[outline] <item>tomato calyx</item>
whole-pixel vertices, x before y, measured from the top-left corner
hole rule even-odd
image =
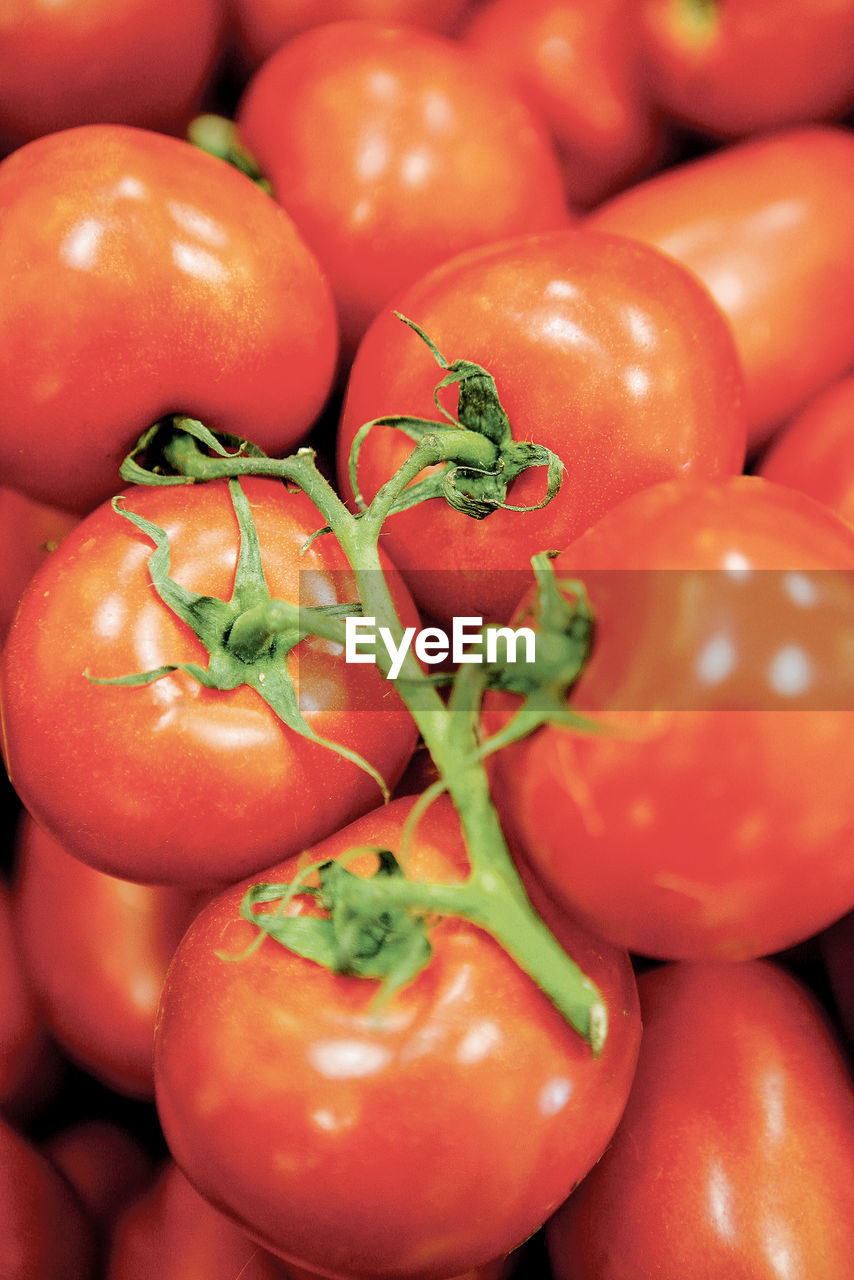
[[[385,800],[389,789],[378,771],[359,754],[315,733],[301,714],[294,682],[287,668],[287,656],[306,636],[322,634],[334,640],[343,640],[342,619],[362,612],[358,603],[305,607],[271,597],[264,575],[257,532],[248,502],[237,478],[227,481],[240,537],[232,595],[228,601],[190,591],[170,577],[170,548],[166,531],[125,507],[121,496],[112,500],[113,509],[155,544],[147,564],[152,586],[164,605],[186,624],[209,652],[208,667],[193,663],[167,664],[151,670],[108,677],[86,673],[92,682],[140,688],[180,669],[206,688],[227,691],[245,685],[252,687],[289,729],[334,751],[360,767],[375,780]]]
[[[401,415],[384,416],[365,423],[354,436],[348,463],[349,477],[356,504],[361,511],[369,509],[358,484],[358,458],[368,434],[378,426],[400,430],[418,445],[428,442],[439,452],[436,461],[443,464],[440,469],[409,484],[391,507],[391,515],[433,498],[442,498],[457,511],[481,521],[497,509],[524,512],[541,509],[555,497],[562,483],[563,464],[554,452],[536,443],[514,440],[510,421],[501,403],[493,376],[484,367],[464,359],[449,362],[418,324],[395,311],[395,316],[421,337],[445,375],[434,387],[434,403],[443,420],[438,421]],[[507,501],[508,489],[521,474],[532,467],[547,467],[546,495],[538,504],[517,507]],[[458,388],[457,415],[452,415],[441,402],[441,391],[455,384]]]
[[[199,149],[231,165],[269,195],[273,194],[272,185],[263,173],[256,159],[241,142],[234,122],[225,117],[212,113],[207,113],[194,118],[188,127],[187,134],[188,141]]]

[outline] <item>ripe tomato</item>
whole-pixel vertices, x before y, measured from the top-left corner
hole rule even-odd
[[[821,504],[755,476],[716,482],[671,482],[635,495],[608,514],[554,562],[557,575],[585,581],[596,621],[592,656],[570,699],[576,710],[602,713],[608,731],[593,736],[550,725],[495,756],[495,801],[536,876],[590,927],[633,951],[660,958],[748,958],[780,950],[816,932],[854,905],[854,764],[848,744],[854,731],[854,533]],[[515,703],[501,695],[505,715]]]
[[[148,561],[153,549],[150,539],[104,504],[79,525],[33,580],[10,632],[3,657],[2,688],[6,759],[11,778],[28,809],[67,851],[109,874],[142,881],[202,886],[234,880],[323,836],[382,799],[378,783],[357,765],[286,727],[253,689],[244,685],[229,692],[204,688],[189,674],[178,670],[140,689],[97,684],[86,676],[115,677],[187,661],[206,665],[207,651],[152,590]],[[339,645],[307,638],[286,659],[304,717],[315,733],[361,754],[393,785],[415,746],[415,726],[375,667],[343,663]],[[353,578],[336,540],[321,537],[302,555],[300,549],[320,522],[310,501],[274,481],[246,480],[243,484],[259,535],[264,570],[271,596],[307,605],[357,600]],[[173,577],[190,591],[230,599],[239,544],[235,513],[224,481],[205,485],[133,490],[124,503],[168,533]],[[403,590],[397,590],[400,607],[412,609]]]
[[[13,913],[10,894],[5,882],[0,881],[0,1109],[6,1114],[31,1109],[31,1104],[41,1100],[42,1087],[51,1075],[52,1058],[42,1018],[33,992],[27,979],[21,954],[14,933]]]
[[[285,1280],[284,1274],[273,1260],[226,1217],[198,1195],[171,1161],[165,1166],[154,1185],[135,1201],[120,1220],[112,1240],[105,1280],[219,1280]]]
[[[778,434],[759,464],[758,471],[768,479],[796,488],[825,503],[854,526],[854,374],[849,374],[825,388]]]
[[[470,5],[470,0],[231,0],[231,8],[237,37],[244,54],[255,64],[262,62],[285,42],[304,30],[341,19],[371,19],[391,24],[402,24],[427,28],[442,32],[450,31]]]
[[[706,1280],[782,1280],[836,1280],[848,1271],[854,1251],[854,1092],[843,1060],[810,994],[781,970],[759,961],[740,965],[682,964],[658,968],[639,977],[644,1031],[638,1070],[623,1120],[602,1160],[549,1224],[548,1233],[555,1280],[632,1280],[641,1275],[670,1280],[701,1276]]]
[[[178,889],[135,884],[106,875],[70,856],[26,814],[19,833],[14,902],[15,923],[24,969],[37,996],[45,1022],[68,1055],[115,1090],[137,1097],[153,1097],[153,1052],[155,1015],[169,962],[199,902],[196,895]]]
[[[709,290],[731,324],[747,379],[750,442],[757,445],[828,382],[844,373],[854,361],[854,313],[849,305],[854,282],[854,132],[816,126],[759,137],[676,167],[623,192],[594,213],[588,224],[600,230],[631,235],[664,251],[694,272]]]
[[[597,1058],[529,979],[487,935],[459,920],[442,919],[431,930],[432,959],[413,981],[377,1004],[377,982],[330,972],[269,940],[247,952],[257,931],[238,914],[245,884],[226,891],[197,917],[178,950],[164,990],[156,1043],[157,1103],[165,1135],[176,1160],[199,1191],[230,1214],[265,1246],[301,1267],[358,1278],[448,1277],[501,1256],[537,1228],[599,1156],[620,1116],[631,1080],[639,1033],[633,976],[626,956],[564,921],[554,926],[561,943],[605,994],[611,1030]],[[467,865],[452,802],[445,796],[427,810],[405,858],[410,879],[461,880]],[[414,801],[401,799],[371,813],[311,851],[311,860],[334,857],[363,845],[400,851],[401,829]],[[265,881],[288,880],[296,869],[294,862],[265,873]],[[297,897],[289,911],[316,913],[318,908]],[[372,858],[347,863],[354,873],[364,875]]]
[[[140,126],[163,132],[182,132],[197,107],[221,48],[224,24],[224,0],[183,0],[179,6],[156,0],[37,0],[4,0],[0,14],[0,134],[16,144],[75,125],[106,122]]]
[[[5,391],[0,456],[4,483],[59,506],[85,512],[118,489],[118,465],[142,432],[161,416],[178,411],[204,419],[208,426],[251,438],[269,452],[288,448],[307,432],[329,392],[336,359],[336,321],[327,282],[284,212],[241,174],[177,139],[119,127],[91,126],[44,137],[14,153],[0,165],[0,272],[5,282],[0,301],[0,383]]]
[[[744,448],[742,376],[727,327],[704,291],[675,263],[624,238],[576,231],[564,231],[485,247],[449,261],[398,298],[398,309],[425,329],[448,361],[463,358],[483,364],[493,375],[516,440],[532,440],[553,450],[567,467],[561,491],[547,507],[528,513],[498,510],[477,522],[437,500],[391,517],[383,542],[417,598],[436,616],[483,614],[505,620],[530,579],[530,556],[547,548],[566,546],[610,507],[633,491],[673,476],[731,474],[741,470]],[[351,371],[339,434],[339,473],[342,490],[350,493],[346,460],[360,424],[387,412],[437,418],[432,391],[441,374],[430,351],[390,313],[379,317],[363,341]],[[413,443],[398,430],[377,427],[369,434],[360,455],[358,476],[362,492],[369,500],[408,455]],[[546,490],[544,471],[529,469],[512,485],[507,498],[516,506],[540,502]],[[449,388],[445,404],[456,408]]]
[[[76,1121],[53,1135],[44,1148],[51,1161],[73,1187],[91,1222],[109,1231],[122,1209],[153,1179],[154,1172],[151,1158],[130,1131],[110,1121],[96,1118]]]
[[[489,67],[503,76],[546,122],[557,145],[565,173],[568,199],[574,207],[589,207],[616,191],[652,163],[658,137],[644,87],[633,0],[491,0],[477,8],[463,34],[463,42]]]
[[[10,549],[4,557],[0,582],[0,645],[4,639],[20,597],[31,578],[48,554],[76,523],[74,517],[58,509],[40,504],[13,490],[0,488],[0,544]]]
[[[568,219],[559,164],[544,130],[518,99],[494,81],[470,54],[450,39],[412,28],[353,21],[329,24],[303,33],[278,50],[251,81],[236,113],[239,133],[330,278],[338,306],[345,349],[351,352],[369,323],[392,296],[456,252],[514,234],[565,226]]]
[[[661,108],[680,122],[718,136],[731,137],[837,116],[854,104],[854,3],[850,0],[710,0],[641,0],[639,7],[640,41],[652,92]]]
[[[0,1120],[0,1275],[18,1280],[90,1280],[94,1273],[91,1232],[72,1189],[48,1160],[4,1121]]]

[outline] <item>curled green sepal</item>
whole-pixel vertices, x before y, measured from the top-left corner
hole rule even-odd
[[[256,159],[240,141],[235,123],[227,118],[211,113],[200,115],[191,121],[187,130],[188,141],[197,148],[226,162],[243,174],[268,194],[272,194],[272,185],[264,175]]]
[[[346,869],[346,858],[308,865],[291,884],[256,884],[251,886],[241,902],[241,915],[267,935],[296,954],[336,973],[380,980],[380,1000],[411,982],[430,960],[431,950],[424,916],[404,905],[377,901],[372,891],[375,881],[405,877],[399,862],[388,849],[375,849],[378,865],[373,877],[356,876]],[[287,906],[298,896],[311,896],[325,912],[323,916],[287,914]],[[258,906],[275,902],[275,911],[257,911]],[[317,884],[308,884],[309,877],[316,878]]]
[[[519,512],[535,511],[550,503],[560,489],[564,465],[555,453],[541,445],[513,439],[510,421],[500,401],[494,378],[484,367],[467,360],[448,361],[425,332],[413,321],[397,313],[394,314],[423,340],[446,375],[435,384],[433,396],[440,421],[401,415],[383,416],[361,425],[353,440],[348,461],[349,479],[357,506],[363,511],[369,510],[358,483],[358,460],[367,435],[377,426],[396,428],[435,457],[425,456],[424,466],[436,466],[436,470],[404,489],[389,511],[392,515],[432,498],[443,498],[451,507],[472,518],[483,519],[497,509]],[[523,472],[533,467],[547,468],[545,497],[534,505],[515,505],[506,501],[509,487]],[[441,392],[450,385],[458,385],[457,417],[451,415],[441,402]]]
[[[141,437],[122,463],[120,469],[121,478],[131,484],[160,487],[196,483],[196,476],[175,471],[172,454],[177,450],[198,452],[197,445],[219,458],[231,459],[267,457],[259,447],[238,437],[224,433],[215,434],[197,420],[180,414],[158,420]]]
[[[262,568],[260,546],[250,506],[237,478],[227,481],[241,537],[231,599],[227,601],[189,591],[170,577],[170,545],[165,530],[124,507],[121,496],[112,500],[113,510],[128,520],[155,544],[147,564],[151,583],[163,603],[190,628],[209,653],[207,668],[195,663],[175,663],[147,671],[112,677],[86,675],[95,683],[139,687],[181,669],[208,689],[231,690],[243,685],[253,688],[287,728],[347,759],[372,777],[386,801],[390,790],[379,772],[357,752],[316,734],[300,713],[295,685],[287,669],[287,656],[307,635],[323,635],[344,643],[343,618],[361,613],[359,603],[305,608],[271,597]]]

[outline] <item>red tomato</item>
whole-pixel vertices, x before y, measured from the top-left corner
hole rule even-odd
[[[91,126],[42,138],[8,157],[0,167],[0,272],[5,282],[0,301],[0,382],[5,390],[0,459],[4,483],[53,504],[84,512],[119,489],[118,465],[142,432],[159,417],[178,411],[203,419],[211,427],[254,439],[266,451],[286,450],[307,432],[329,392],[336,359],[336,322],[327,282],[284,212],[241,174],[181,141],[138,130]]]
[[[273,1260],[226,1217],[198,1195],[171,1161],[163,1170],[154,1186],[134,1203],[119,1222],[111,1246],[105,1280],[201,1280],[285,1280],[284,1274]]]
[[[854,3],[850,0],[711,0],[641,0],[639,11],[642,47],[652,92],[661,108],[681,122],[717,136],[730,137],[837,116],[854,104]]]
[[[644,1029],[638,1070],[623,1120],[602,1160],[548,1226],[550,1250],[556,1280],[635,1280],[640,1275],[672,1280],[701,1276],[709,1280],[835,1280],[848,1273],[854,1250],[854,1092],[841,1055],[809,993],[781,970],[761,961],[738,965],[686,964],[659,968],[639,978]]]
[[[371,19],[391,24],[403,24],[427,28],[442,32],[450,31],[470,5],[470,0],[230,0],[236,32],[244,52],[254,64],[262,62],[285,42],[304,30],[341,19]]]
[[[25,971],[36,993],[47,1025],[69,1056],[114,1089],[133,1096],[153,1097],[153,1059],[154,1025],[161,990],[172,955],[199,903],[196,895],[176,889],[135,884],[102,874],[69,855],[41,828],[25,814],[19,834],[14,905],[15,923]]]
[[[183,0],[179,5],[157,0],[4,0],[0,17],[0,133],[16,144],[75,125],[107,122],[140,126],[163,132],[182,132],[197,107],[220,50],[224,24],[223,0]]]
[[[519,968],[487,935],[462,921],[443,919],[431,929],[432,958],[416,979],[377,1006],[377,983],[362,978],[336,975],[271,941],[246,952],[257,931],[237,914],[245,886],[235,886],[204,910],[181,943],[164,990],[156,1046],[157,1101],[164,1132],[175,1158],[196,1187],[284,1260],[333,1275],[363,1278],[447,1277],[484,1264],[518,1244],[540,1225],[601,1153],[622,1111],[632,1075],[638,1035],[633,978],[626,956],[564,921],[555,927],[562,943],[605,995],[611,1030],[597,1058]],[[406,858],[411,879],[461,880],[466,870],[464,851],[452,803],[444,796],[423,817]],[[400,799],[368,815],[312,851],[312,861],[367,844],[400,851],[401,828],[414,802]],[[265,873],[265,881],[286,880],[294,875],[294,862]],[[369,859],[348,862],[350,870],[364,875]],[[289,910],[317,913],[302,897]]]
[[[571,697],[574,708],[603,714],[608,732],[591,736],[551,725],[494,756],[496,802],[537,877],[593,929],[638,953],[670,959],[744,959],[783,949],[824,927],[854,905],[854,764],[849,747],[854,727],[854,533],[819,503],[754,476],[719,482],[673,482],[637,494],[616,508],[554,562],[558,575],[586,581],[596,622],[592,656]],[[505,713],[516,702],[503,694]]]
[[[122,1208],[153,1178],[153,1166],[149,1157],[137,1140],[129,1131],[104,1119],[79,1120],[54,1135],[46,1145],[45,1150],[51,1161],[71,1184],[92,1222],[110,1230]]]
[[[372,319],[395,294],[454,253],[510,235],[565,226],[568,220],[559,165],[545,132],[524,105],[489,76],[471,54],[449,39],[417,29],[354,21],[335,23],[303,33],[278,51],[252,79],[236,114],[239,132],[331,280],[339,310],[344,346],[350,352]]]
[[[93,1275],[93,1252],[91,1234],[74,1193],[55,1168],[27,1141],[0,1119],[0,1275],[15,1280],[89,1280]]]
[[[825,503],[854,526],[854,374],[849,374],[821,391],[778,435],[760,462],[759,473],[769,479],[796,488]]]
[[[52,1059],[44,1025],[34,994],[28,982],[20,951],[14,935],[13,914],[9,890],[4,882],[0,882],[0,1106],[4,1113],[31,1109],[32,1104],[41,1100],[40,1096],[51,1075]]]
[[[13,490],[0,488],[0,544],[7,548],[0,577],[0,645],[4,639],[20,597],[31,578],[48,554],[77,522],[66,512],[36,502]]]
[[[549,126],[563,163],[569,202],[576,207],[589,207],[619,189],[651,164],[658,142],[642,78],[633,0],[491,0],[477,8],[463,35],[463,41],[487,65],[507,79]]]
[[[428,611],[439,617],[483,614],[505,620],[530,579],[530,556],[547,548],[565,546],[614,504],[636,490],[673,476],[730,474],[741,470],[744,444],[742,376],[725,323],[702,289],[683,271],[660,255],[621,237],[566,231],[484,247],[448,262],[398,298],[398,310],[422,326],[448,360],[463,358],[483,364],[493,375],[516,440],[532,440],[553,450],[566,465],[563,488],[547,507],[527,514],[498,510],[477,522],[437,500],[394,516],[385,527],[383,544]],[[362,344],[351,371],[339,438],[339,475],[342,489],[348,493],[347,458],[359,425],[387,412],[437,419],[432,390],[442,374],[429,351],[413,332],[389,313],[378,318]],[[375,428],[360,454],[359,483],[369,500],[409,453],[412,441],[396,429]],[[529,469],[512,485],[507,499],[518,506],[540,502],[547,489],[544,470]],[[453,410],[457,402],[446,392],[446,404]]]
[[[840,129],[814,127],[777,133],[724,149],[651,178],[621,194],[593,214],[589,225],[601,230],[631,235],[664,251],[693,271],[705,284],[731,324],[747,378],[749,433],[753,445],[764,439],[823,386],[846,371],[854,361],[854,311],[849,304],[854,284],[854,134]]]
[[[93,683],[85,674],[108,678],[187,661],[207,665],[207,652],[189,629],[154,595],[148,570],[152,541],[105,504],[79,525],[33,580],[8,637],[2,673],[5,755],[12,780],[28,809],[67,851],[109,874],[142,881],[198,886],[232,880],[294,853],[381,800],[379,784],[356,764],[286,727],[253,689],[209,690],[181,670],[138,689]],[[374,665],[347,665],[333,643],[308,638],[287,659],[304,717],[314,732],[364,756],[392,787],[415,746],[415,726]],[[264,570],[272,596],[308,605],[357,600],[353,578],[336,540],[321,537],[302,555],[300,549],[319,524],[318,512],[304,495],[288,492],[277,481],[243,481],[258,532]],[[171,545],[172,577],[187,589],[228,601],[232,591],[238,543],[235,515],[224,481],[203,485],[129,491],[124,504],[166,531]],[[398,604],[412,610],[398,588]]]

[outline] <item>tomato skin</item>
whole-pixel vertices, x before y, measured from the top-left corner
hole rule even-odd
[[[90,1221],[109,1231],[128,1201],[140,1194],[144,1186],[154,1178],[154,1168],[149,1155],[129,1131],[110,1121],[94,1118],[77,1121],[53,1135],[45,1147],[45,1153],[74,1189]]]
[[[134,1202],[119,1221],[112,1241],[105,1280],[190,1280],[287,1280],[277,1264],[227,1218],[197,1194],[174,1164],[169,1161],[159,1175],[155,1184]]]
[[[5,555],[0,580],[0,645],[4,639],[19,600],[29,581],[49,553],[77,522],[73,516],[56,508],[40,504],[11,489],[0,488],[0,544],[6,547],[14,547],[15,552]]]
[[[660,108],[680,122],[719,137],[734,137],[841,115],[854,103],[854,4],[849,0],[725,0],[641,0],[639,7],[640,38],[652,92]]]
[[[547,1231],[555,1280],[633,1280],[640,1274],[671,1280],[697,1275],[714,1280],[833,1280],[847,1271],[854,1248],[854,1094],[843,1059],[811,995],[783,971],[764,961],[735,965],[678,964],[651,971],[639,977],[644,1033],[637,1073],[624,1118],[602,1160],[552,1220]]]
[[[0,1275],[18,1280],[89,1280],[93,1275],[93,1249],[90,1229],[70,1187],[46,1158],[4,1121],[0,1120]]]
[[[637,184],[594,211],[587,224],[600,230],[633,236],[674,256],[706,285],[731,325],[747,379],[749,441],[757,446],[827,383],[844,373],[854,361],[854,321],[849,303],[854,280],[854,247],[849,231],[854,217],[854,134],[846,130],[817,126],[783,131],[728,147]]]
[[[376,983],[333,974],[269,941],[246,954],[256,930],[237,917],[244,886],[235,886],[200,913],[175,956],[163,995],[156,1045],[157,1101],[164,1133],[175,1158],[201,1193],[226,1210],[268,1248],[299,1266],[359,1278],[443,1277],[482,1265],[518,1244],[540,1224],[599,1155],[620,1115],[630,1083],[639,1032],[632,974],[626,957],[564,921],[556,926],[562,943],[603,992],[609,1008],[609,1035],[598,1059],[500,948],[484,934],[461,922],[443,920],[431,931],[432,959],[412,983],[375,1007]],[[417,830],[405,864],[411,878],[458,880],[465,874],[464,854],[453,805],[445,796],[431,806]],[[333,857],[361,843],[400,850],[400,832],[413,800],[399,800],[373,812],[312,851],[312,858]],[[294,863],[264,873],[273,882],[293,876]],[[242,958],[227,964],[216,953]]]
[[[387,27],[375,21],[337,22],[302,33],[277,51],[252,78],[236,114],[239,133],[331,280],[338,307],[345,350],[350,354],[369,323],[394,294],[455,253],[508,236],[568,225],[560,167],[544,129],[523,104],[490,77],[470,53],[450,39],[408,27]]]
[[[470,6],[470,0],[231,0],[232,17],[241,48],[248,59],[257,66],[288,40],[309,28],[344,19],[370,19],[393,25],[401,24],[449,33]]]
[[[453,259],[397,298],[397,309],[420,325],[448,360],[463,358],[483,364],[493,375],[516,440],[532,440],[555,451],[567,467],[561,492],[546,508],[526,514],[499,510],[478,522],[436,500],[390,518],[383,542],[415,595],[434,616],[482,614],[504,622],[530,579],[530,557],[541,550],[566,546],[615,503],[637,489],[674,476],[730,474],[741,470],[744,452],[743,379],[725,323],[693,280],[663,257],[627,239],[577,231],[565,231],[488,246]],[[390,314],[377,317],[352,365],[340,427],[338,461],[341,490],[350,494],[346,460],[359,425],[385,412],[437,418],[432,392],[441,371],[418,338]],[[409,454],[411,443],[401,432],[379,427],[369,435],[360,454],[359,483],[368,500]],[[507,500],[520,506],[541,501],[546,489],[544,470],[527,471],[510,489]]]
[[[851,912],[822,933],[819,938],[820,951],[826,970],[841,1025],[849,1043],[854,1045],[854,912]]]
[[[72,857],[26,814],[18,834],[14,905],[15,925],[23,963],[47,1024],[68,1055],[112,1088],[130,1096],[153,1098],[153,1050],[155,1017],[169,961],[200,902],[197,895],[173,888],[135,884],[106,875]]]
[[[165,413],[181,412],[203,419],[209,427],[252,438],[268,451],[286,450],[307,432],[329,393],[337,354],[336,318],[327,282],[285,213],[241,174],[177,139],[121,127],[87,126],[39,139],[9,156],[0,167],[0,270],[6,283],[0,304],[4,340],[0,363],[5,408],[0,453],[4,483],[52,504],[83,513],[121,488],[117,467],[143,431]]]
[[[775,482],[793,487],[828,505],[850,524],[854,525],[854,393],[854,375],[849,374],[823,389],[776,437],[760,461],[758,473]]]
[[[51,0],[5,0],[0,18],[0,134],[17,144],[76,125],[106,122],[139,126],[162,132],[180,133],[187,125],[200,100],[222,46],[224,30],[223,0],[183,0],[182,5],[168,5],[159,0],[67,0],[59,5]]]
[[[28,981],[20,950],[15,935],[13,910],[10,891],[3,880],[0,884],[0,1108],[5,1115],[33,1109],[35,1103],[40,1102],[53,1073],[54,1061],[42,1018],[33,992]]]
[[[570,699],[576,710],[602,714],[610,731],[592,736],[549,726],[494,756],[495,801],[529,871],[593,929],[631,951],[662,959],[746,959],[778,951],[813,934],[849,910],[854,900],[854,814],[850,741],[854,720],[850,651],[854,614],[854,534],[830,512],[802,495],[753,476],[718,482],[671,482],[632,496],[554,561],[558,576],[585,580],[597,622],[592,656]],[[806,675],[801,695],[785,678],[790,656]],[[492,703],[505,717],[516,702],[505,694]],[[809,608],[799,603],[799,585],[815,600]],[[749,570],[746,579],[723,571],[730,565]]]
[[[92,683],[84,673],[110,678],[187,660],[207,665],[207,650],[153,593],[148,568],[152,542],[105,503],[77,527],[34,579],[16,617],[3,655],[2,688],[6,762],[24,805],[68,852],[107,874],[149,883],[182,884],[192,888],[225,883],[293,852],[382,800],[377,782],[356,765],[286,728],[252,689],[208,690],[180,671],[139,689]],[[415,725],[375,667],[346,664],[331,643],[309,639],[288,658],[305,715],[315,731],[365,755],[392,787],[415,745]],[[337,541],[322,537],[300,556],[300,548],[318,527],[318,512],[304,495],[288,493],[278,481],[243,480],[258,531],[267,583],[273,596],[306,603],[358,598],[353,579]],[[188,589],[229,600],[237,553],[237,524],[225,482],[132,491],[125,496],[125,505],[159,525],[170,536],[172,577]],[[408,618],[414,611],[396,576],[391,577],[397,601]]]
[[[652,164],[658,141],[642,80],[632,0],[519,0],[490,0],[476,9],[461,39],[489,67],[503,76],[548,124],[563,162],[568,200],[573,208],[588,208],[620,189]]]

